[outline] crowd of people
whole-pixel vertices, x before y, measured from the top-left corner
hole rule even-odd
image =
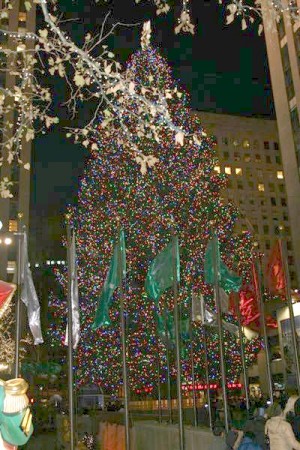
[[[231,409],[230,422],[232,426],[227,436],[227,445],[229,450],[300,450],[300,397],[293,395],[289,397],[280,391],[274,391],[273,402],[267,402],[262,395],[258,395],[250,399],[250,407],[247,413],[248,418],[240,428],[234,426],[234,421],[232,420],[233,410],[231,404]],[[245,405],[243,401],[241,404],[241,411],[245,411]]]

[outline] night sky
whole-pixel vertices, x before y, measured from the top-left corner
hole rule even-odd
[[[111,22],[120,21],[127,23],[135,23],[151,19],[154,27],[153,43],[159,47],[173,69],[174,76],[191,95],[191,108],[215,112],[244,115],[274,116],[273,103],[270,86],[264,38],[257,36],[256,29],[250,31],[242,32],[238,23],[225,27],[224,22],[224,12],[216,1],[206,2],[195,0],[192,8],[196,31],[195,35],[174,35],[175,14],[173,10],[168,16],[156,17],[154,8],[146,1],[134,7],[134,0],[117,0],[98,6],[88,7],[89,1],[74,1],[64,0],[64,10],[68,19],[79,18],[77,22],[72,22],[72,34],[79,42],[85,32],[93,30],[101,25],[103,16],[108,10],[112,9]],[[31,242],[36,254],[43,250],[49,257],[54,258],[60,254],[57,245],[53,245],[54,240],[60,240],[62,216],[68,204],[76,203],[78,180],[82,174],[85,160],[88,155],[87,151],[64,137],[63,126],[68,125],[67,115],[60,105],[64,96],[65,84],[54,80],[47,80],[55,93],[55,102],[53,113],[63,115],[60,125],[49,134],[36,138],[34,145],[32,165]],[[140,27],[126,28],[120,27],[109,41],[109,46],[114,50],[118,60],[124,64],[130,54],[139,47]],[[39,229],[44,226],[44,240],[41,244]],[[175,0],[175,10],[178,16],[180,2]],[[48,217],[53,225],[46,232]],[[82,116],[87,113],[84,109]]]

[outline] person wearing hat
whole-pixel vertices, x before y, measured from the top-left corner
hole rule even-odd
[[[28,406],[29,401],[26,393],[28,389],[28,384],[24,379],[19,378],[6,381],[0,380],[0,450],[16,450],[18,446],[25,445],[28,441],[33,432],[32,417],[30,410]]]

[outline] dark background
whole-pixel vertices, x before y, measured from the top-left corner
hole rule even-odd
[[[241,31],[240,21],[225,27],[224,8],[215,0],[210,2],[191,0],[192,14],[196,28],[195,35],[175,35],[173,30],[180,12],[180,0],[173,1],[174,9],[166,16],[156,17],[154,8],[148,0],[136,5],[134,0],[101,1],[98,5],[90,6],[88,1],[74,1],[64,0],[59,3],[67,19],[78,19],[65,25],[76,41],[80,43],[85,33],[99,28],[106,13],[111,9],[111,15],[108,23],[119,21],[126,23],[141,23],[148,19],[152,20],[153,34],[153,44],[159,47],[173,69],[174,76],[190,94],[192,108],[206,111],[251,116],[261,116],[274,118],[274,113],[264,38],[257,36],[257,24],[253,30]],[[62,80],[48,79],[46,83],[51,84],[55,99],[52,113],[62,117],[61,123],[45,136],[40,136],[35,140],[32,158],[32,170],[31,231],[30,238],[32,259],[55,259],[64,257],[65,251],[60,245],[61,238],[64,233],[63,218],[67,205],[76,203],[79,182],[88,153],[83,147],[74,144],[65,137],[63,127],[68,124],[67,113],[61,106],[65,93],[66,85]],[[124,64],[130,54],[138,48],[141,26],[136,26],[131,28],[119,27],[108,43],[115,53],[118,60]],[[88,108],[83,108],[80,115],[80,121],[88,116]]]

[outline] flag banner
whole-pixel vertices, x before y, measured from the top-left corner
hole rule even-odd
[[[14,284],[8,283],[0,280],[0,318],[3,316],[9,305],[11,301],[16,290],[16,285]]]
[[[77,265],[76,256],[76,244],[75,233],[73,232],[71,244],[69,250],[70,254],[69,258],[70,262],[70,270],[71,278],[70,282],[71,298],[72,320],[72,339],[73,349],[77,348],[80,338],[80,323],[79,304],[78,281]],[[68,347],[68,325],[67,323],[65,340],[64,344]]]
[[[214,239],[216,242],[217,252],[216,256],[219,268],[220,268],[219,279],[219,283],[221,288],[227,293],[233,292],[238,292],[240,288],[242,283],[242,279],[228,268],[223,262],[220,257],[219,244],[217,237],[215,237],[209,241],[206,250],[204,263],[204,267],[205,283],[214,285],[214,264],[213,255]]]
[[[275,295],[279,295],[285,298],[286,287],[286,283],[284,270],[284,266],[282,258],[282,254],[279,240],[277,240],[271,251],[267,265],[266,272],[266,276],[267,286],[271,294]]]
[[[111,304],[111,300],[114,292],[120,285],[122,281],[126,276],[126,260],[125,237],[124,232],[122,229],[120,232],[119,241],[115,244],[113,254],[108,271],[99,300],[95,318],[92,328],[95,330],[99,328],[111,325],[111,321],[109,315],[109,309]],[[120,272],[122,273],[122,277],[120,277]],[[122,264],[120,269],[119,264]]]
[[[147,293],[150,298],[157,302],[161,296],[168,288],[172,287],[174,281],[173,270],[173,240],[158,254],[152,262],[148,271],[145,283],[145,289]],[[180,280],[180,267],[179,246],[178,239],[179,238],[175,237],[175,246],[176,270],[177,282],[181,281]]]
[[[175,345],[175,327],[173,314],[167,311],[167,315],[166,319],[158,313],[156,315],[157,319],[158,333],[163,342],[170,344]],[[180,329],[180,335],[183,341],[187,341],[190,337],[189,322],[189,318],[182,318],[179,323]]]
[[[23,234],[23,239],[21,255],[21,267],[17,270],[20,270],[21,288],[21,299],[27,308],[27,312],[29,325],[32,335],[34,339],[34,344],[37,345],[43,343],[43,339],[41,330],[40,313],[40,306],[33,281],[28,259],[28,249],[27,234],[25,230]]]

